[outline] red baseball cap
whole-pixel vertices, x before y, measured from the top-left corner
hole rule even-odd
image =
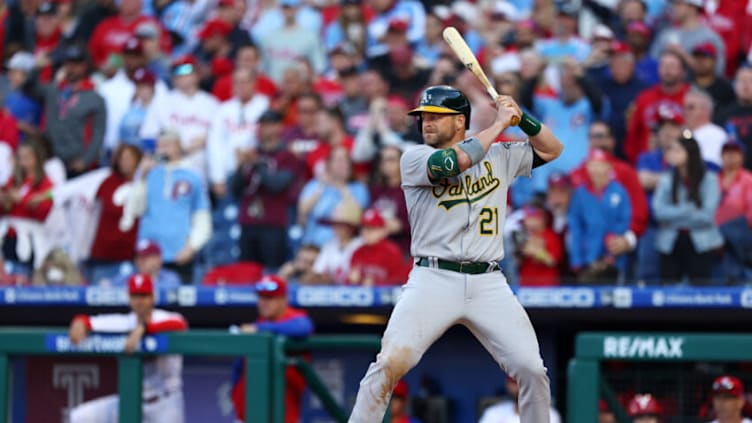
[[[549,188],[571,188],[572,184],[570,177],[566,174],[562,173],[553,173],[548,177],[548,182]]]
[[[633,32],[648,37],[650,36],[652,32],[650,28],[647,24],[642,21],[635,20],[629,23],[626,28],[627,32]]]
[[[275,275],[265,275],[260,281],[255,284],[254,288],[257,294],[262,297],[278,297],[287,295],[287,284],[285,280]]]
[[[204,40],[208,38],[216,35],[224,37],[228,36],[232,30],[232,27],[227,22],[218,19],[214,19],[207,22],[197,35],[199,40]]]
[[[712,390],[714,395],[725,395],[737,397],[742,397],[744,394],[744,388],[742,382],[738,378],[728,375],[724,375],[715,379],[712,385]]]
[[[142,42],[139,38],[135,37],[131,37],[127,39],[122,48],[122,54],[128,54],[139,55],[143,54],[143,46]]]
[[[525,218],[536,218],[545,219],[545,214],[542,209],[532,206],[527,206],[523,208]]]
[[[139,68],[134,71],[132,78],[134,83],[139,84],[147,84],[154,85],[156,82],[156,77],[154,73],[150,70],[146,68]],[[159,249],[158,244],[155,248]]]
[[[627,408],[629,416],[634,417],[646,415],[661,415],[661,408],[657,400],[651,394],[636,394],[630,402]]]
[[[161,249],[159,245],[154,241],[146,239],[143,239],[137,242],[136,249],[136,255],[140,256],[145,255],[161,255]]]
[[[363,227],[369,227],[382,228],[386,226],[386,222],[378,209],[370,208],[363,213],[362,221],[361,222]]]
[[[153,281],[150,275],[142,273],[138,273],[130,277],[128,281],[128,289],[129,295],[153,295],[154,291]]]
[[[659,106],[656,110],[656,122],[658,122],[658,125],[669,122],[680,126],[684,124],[684,120],[683,116],[679,111],[674,109],[671,107],[664,104]]]
[[[408,23],[406,20],[400,19],[393,19],[389,22],[388,27],[388,32],[407,32],[408,27]]]
[[[406,398],[409,394],[409,388],[407,383],[403,380],[399,380],[394,389],[392,395],[398,397],[402,398]]]
[[[235,0],[219,0],[218,6],[221,7],[233,7],[235,3]]]
[[[611,46],[610,50],[612,54],[632,54],[632,50],[630,46],[622,41],[612,41],[610,48]]]
[[[702,56],[711,57],[715,58],[717,54],[717,50],[714,44],[710,42],[705,42],[695,46],[692,50],[692,55],[697,55]]]

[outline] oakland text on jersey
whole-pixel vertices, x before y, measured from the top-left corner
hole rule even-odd
[[[471,204],[489,195],[501,185],[500,179],[494,176],[492,164],[488,161],[484,161],[483,165],[487,171],[486,175],[483,175],[474,180],[472,175],[464,175],[464,184],[459,181],[453,184],[449,178],[445,178],[437,185],[433,186],[432,193],[436,198],[440,198],[447,194],[451,198],[439,202],[437,206],[443,206],[447,211],[458,204],[467,203]]]

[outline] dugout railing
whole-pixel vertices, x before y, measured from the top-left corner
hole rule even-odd
[[[567,422],[584,423],[594,423],[598,421],[599,400],[603,399],[615,414],[619,422],[629,422],[623,403],[605,376],[604,363],[610,361],[629,363],[635,362],[640,364],[657,363],[663,367],[680,366],[690,362],[702,362],[735,363],[752,361],[752,335],[725,333],[702,334],[694,333],[680,333],[590,332],[579,334],[575,341],[575,353],[568,366],[567,381]]]
[[[364,335],[346,335],[314,336],[304,340],[290,340],[283,337],[266,334],[231,334],[225,331],[192,331],[144,336],[139,352],[128,354],[121,352],[127,336],[92,334],[80,346],[72,346],[68,340],[66,328],[0,328],[0,423],[9,423],[11,356],[89,355],[112,356],[117,358],[119,413],[121,423],[141,423],[142,377],[142,358],[159,354],[179,354],[185,356],[235,356],[244,357],[246,361],[246,422],[259,422],[282,423],[284,419],[284,368],[289,364],[297,366],[306,378],[307,386],[321,401],[324,407],[337,422],[347,422],[347,413],[334,399],[308,362],[288,353],[340,348],[351,349],[363,349],[376,352],[380,346],[380,337]]]

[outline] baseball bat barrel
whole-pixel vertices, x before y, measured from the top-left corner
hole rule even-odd
[[[487,92],[495,101],[499,95],[480,65],[477,59],[470,49],[463,37],[455,27],[450,26],[445,28],[442,34],[444,39],[453,51],[460,61],[479,81],[483,85]],[[516,116],[511,119],[511,124],[515,126],[519,124],[520,118]]]

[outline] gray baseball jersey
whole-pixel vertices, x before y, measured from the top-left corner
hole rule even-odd
[[[530,176],[533,162],[533,151],[529,142],[494,143],[481,161],[456,177],[444,179],[435,185],[427,176],[427,164],[429,156],[437,150],[433,147],[425,145],[414,146],[405,151],[401,159],[402,188],[405,194],[411,229],[411,253],[413,257],[437,257],[445,260],[482,262],[497,261],[503,259],[503,231],[507,201],[507,190],[516,176]]]
[[[549,382],[539,351],[536,335],[525,311],[516,299],[503,274],[497,270],[474,274],[416,265],[412,270],[392,313],[382,340],[382,348],[361,382],[349,423],[379,423],[387,408],[391,392],[398,380],[418,362],[428,348],[450,327],[458,323],[467,327],[507,373],[520,383],[519,404],[521,423],[548,423],[550,406]],[[423,144],[406,150],[401,159],[402,185],[406,197],[412,236],[411,254],[415,257],[436,257],[444,260],[482,262],[499,261],[503,256],[503,231],[508,187],[516,176],[531,174],[534,153],[528,142],[494,144],[480,162],[456,177],[432,183],[427,176],[428,157],[437,149]]]

